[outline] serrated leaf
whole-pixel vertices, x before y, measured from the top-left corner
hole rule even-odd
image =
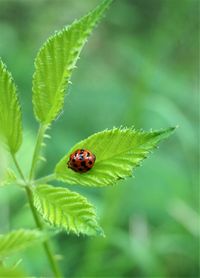
[[[4,142],[12,154],[16,153],[21,145],[22,141],[22,123],[20,106],[18,100],[16,91],[16,87],[12,78],[11,74],[7,71],[6,67],[0,59],[0,134]]]
[[[140,164],[142,160],[146,158],[147,156],[157,145],[161,140],[166,138],[171,135],[175,128],[170,128],[163,130],[151,132],[138,131],[131,129],[121,129],[115,128],[113,129],[97,133],[82,141],[73,146],[72,148],[57,165],[55,171],[57,179],[72,184],[77,184],[91,186],[105,186],[116,183],[119,179],[123,179],[132,175],[133,169]],[[67,163],[71,153],[78,149],[87,149],[94,153],[97,158],[93,167],[90,171],[81,174],[74,171],[67,167]]]
[[[33,79],[33,101],[35,116],[41,123],[46,124],[51,123],[58,115],[63,108],[65,91],[68,83],[69,83],[72,72],[79,57],[81,51],[88,38],[95,26],[99,21],[112,0],[105,0],[94,10],[78,21],[76,21],[72,24],[48,39],[48,40],[40,50],[35,61],[35,71]]]
[[[12,255],[12,254],[28,247],[44,240],[47,239],[47,235],[37,230],[31,230],[19,229],[21,230],[16,230],[6,234],[0,235],[0,258],[6,257]]]
[[[55,187],[48,185],[40,185],[34,188],[33,187],[34,204],[38,211],[43,217],[47,221],[51,224],[57,227],[76,234],[82,233],[88,235],[103,235],[103,232],[96,220],[96,216],[94,208],[87,200],[86,198],[77,193],[61,187]]]

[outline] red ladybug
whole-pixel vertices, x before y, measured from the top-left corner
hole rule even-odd
[[[78,149],[70,155],[69,161],[67,162],[68,168],[70,168],[74,171],[80,173],[84,173],[90,170],[94,165],[96,158],[96,156],[90,151],[86,149]]]

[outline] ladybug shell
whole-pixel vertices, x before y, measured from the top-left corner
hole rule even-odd
[[[70,168],[74,171],[80,173],[84,173],[90,170],[94,165],[96,158],[96,156],[90,151],[86,149],[79,149],[77,150],[71,154],[69,160],[67,164],[68,166],[68,168]]]

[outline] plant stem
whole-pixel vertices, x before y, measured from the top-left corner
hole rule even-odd
[[[34,206],[32,193],[30,188],[27,186],[25,189],[26,191],[29,203],[33,217],[38,228],[41,230],[43,229],[43,226],[38,216]]]
[[[34,173],[35,169],[39,154],[40,154],[40,152],[42,145],[43,140],[45,132],[48,126],[49,125],[40,125],[38,132],[37,138],[36,140],[36,144],[34,150],[32,162],[29,176],[29,180],[33,179],[34,175]]]
[[[26,183],[26,180],[22,171],[19,165],[15,156],[16,155],[12,153],[11,155],[15,165],[20,176],[25,183]]]
[[[36,180],[35,179],[35,184],[44,184],[48,182],[56,179],[56,175],[54,173],[43,177]]]
[[[41,230],[43,230],[43,226],[39,218],[36,210],[34,206],[32,192],[30,188],[30,185],[26,180],[22,171],[14,154],[12,154],[12,156],[14,163],[21,178],[22,178],[26,185],[25,190],[26,190],[27,196],[31,211],[37,227]],[[53,255],[49,244],[46,240],[43,244],[44,249],[46,253],[48,259],[53,273],[56,278],[61,278],[62,276],[57,263]]]
[[[53,272],[56,278],[58,278],[62,277],[62,274],[60,272],[59,268],[55,259],[52,253],[49,243],[46,240],[43,244],[43,246],[45,250],[47,256]],[[25,187],[29,203],[35,222],[37,226],[40,230],[43,230],[43,226],[39,218],[34,206],[32,192],[29,186]]]

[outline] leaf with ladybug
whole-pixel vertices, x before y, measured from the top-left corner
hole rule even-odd
[[[65,92],[67,86],[70,81],[71,75],[74,68],[79,57],[80,53],[88,38],[94,28],[100,20],[112,1],[113,0],[104,0],[99,6],[87,15],[76,21],[71,25],[66,27],[61,31],[50,37],[40,50],[35,61],[35,72],[33,78],[33,102],[35,115],[39,122],[43,124],[50,124],[55,119],[56,119],[63,108]]]
[[[121,129],[116,128],[97,133],[78,143],[71,149],[57,165],[55,169],[56,178],[70,184],[77,184],[89,186],[105,186],[113,184],[120,180],[132,175],[135,167],[140,165],[141,163],[157,145],[162,140],[170,136],[175,129],[174,127],[162,130],[146,132],[127,128]],[[69,163],[77,163],[77,160],[71,162],[71,159],[75,153],[77,158],[76,152],[82,150],[80,149],[88,150],[95,155],[96,160],[92,168],[88,171],[79,171],[79,167],[74,171],[73,167],[69,167]],[[81,162],[83,161],[82,156],[78,165],[81,167]]]

